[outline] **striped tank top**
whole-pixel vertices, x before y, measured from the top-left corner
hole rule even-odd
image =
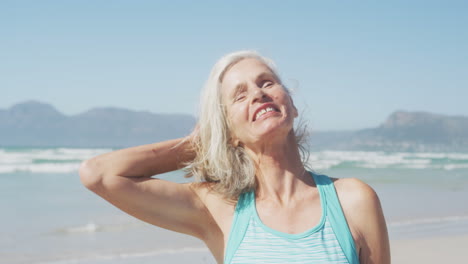
[[[224,259],[224,264],[241,264],[266,263],[270,264],[283,263],[321,263],[359,264],[354,242],[345,218],[332,181],[328,176],[311,173],[319,192],[322,211],[322,215],[319,224],[303,233],[295,234],[289,234],[272,229],[263,224],[258,215],[255,204],[255,192],[244,193],[240,196],[236,206],[232,225]]]

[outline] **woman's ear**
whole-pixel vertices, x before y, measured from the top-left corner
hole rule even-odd
[[[233,146],[236,147],[243,147],[243,143],[241,142],[239,141],[241,140],[235,139],[233,142]]]
[[[291,92],[287,87],[283,86],[283,87],[288,95],[290,100],[290,102],[293,108],[293,114],[294,118],[297,118],[298,116],[298,111],[295,105],[292,97]]]
[[[294,118],[297,118],[298,116],[298,111],[295,105],[291,96],[289,96],[293,109],[293,114]]]
[[[241,144],[240,140],[236,138],[237,137],[231,135],[228,142],[234,147],[239,147]]]

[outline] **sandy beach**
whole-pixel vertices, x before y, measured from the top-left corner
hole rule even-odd
[[[392,263],[397,264],[406,264],[423,263],[427,264],[452,263],[468,263],[468,235],[462,235],[458,236],[436,237],[431,238],[396,240],[391,241],[391,247]]]

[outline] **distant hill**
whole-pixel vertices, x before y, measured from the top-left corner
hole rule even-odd
[[[50,105],[35,101],[29,101],[17,104],[6,110],[0,109],[0,146],[17,146],[40,147],[65,146],[72,147],[125,147],[151,143],[187,135],[194,126],[196,121],[193,116],[181,114],[158,114],[141,111],[133,111],[120,108],[94,108],[77,115],[68,116],[63,114]],[[310,139],[312,150],[363,150],[386,151],[468,151],[468,117],[462,116],[451,116],[422,112],[395,111],[382,124],[374,128],[349,131],[312,131]]]
[[[51,105],[35,101],[28,101],[17,104],[6,110],[0,109],[0,146],[18,146],[41,147],[59,146],[78,147],[124,147],[151,143],[187,135],[195,125],[195,118],[189,115],[179,114],[156,114],[142,111],[138,112],[119,108],[94,108],[81,114],[69,116],[62,114]]]
[[[312,143],[312,148],[319,149],[360,150],[406,151],[468,151],[468,117],[462,116],[452,116],[421,112],[396,111],[389,116],[386,121],[377,127],[352,131],[346,131],[322,132],[312,133],[311,139]]]

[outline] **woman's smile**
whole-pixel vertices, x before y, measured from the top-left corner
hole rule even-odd
[[[277,114],[281,112],[275,107],[275,105],[271,103],[266,103],[262,105],[254,112],[253,119],[254,122],[260,118],[261,117],[266,118],[273,115],[279,115]]]

